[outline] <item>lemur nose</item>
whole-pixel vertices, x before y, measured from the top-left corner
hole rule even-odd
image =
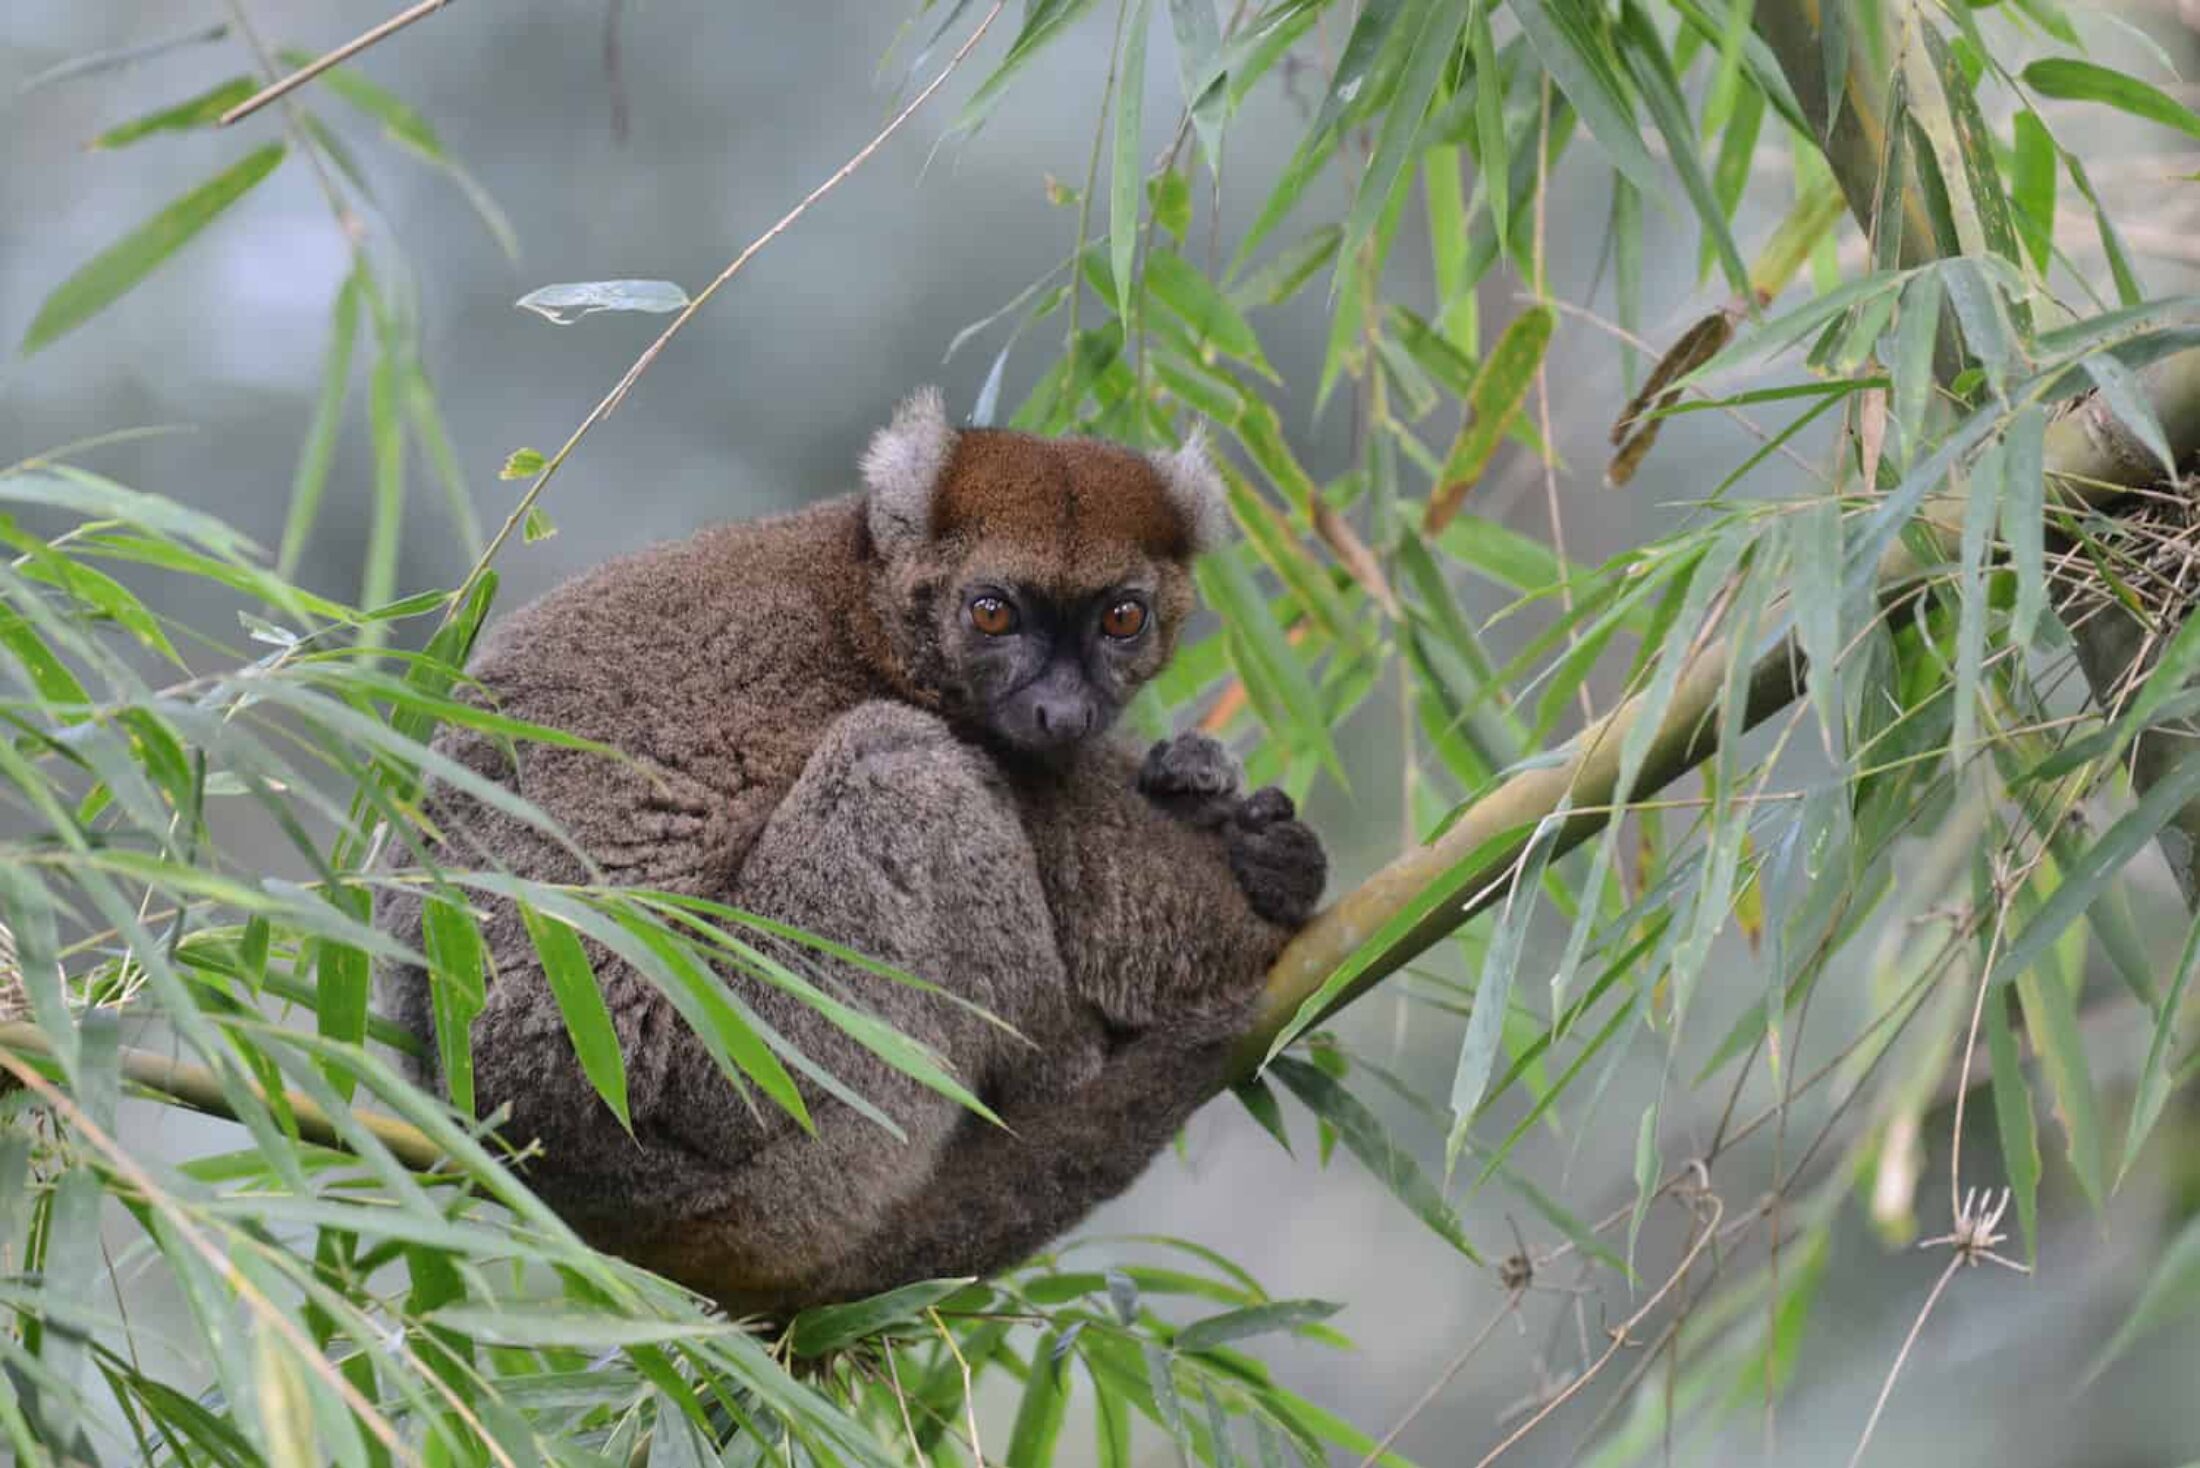
[[[1038,732],[1044,737],[1081,738],[1089,731],[1092,723],[1092,710],[1080,701],[1066,700],[1058,702],[1042,699],[1035,702],[1033,712]]]

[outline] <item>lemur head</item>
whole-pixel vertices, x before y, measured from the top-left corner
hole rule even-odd
[[[1106,730],[1135,691],[1165,665],[1194,600],[1188,568],[1194,555],[1219,543],[1229,523],[1223,488],[1198,435],[1176,453],[1143,454],[1093,440],[1043,438],[1007,431],[951,428],[938,392],[926,389],[905,401],[863,458],[869,529],[880,567],[873,593],[904,679],[952,721],[988,742],[1022,754],[1056,754]]]

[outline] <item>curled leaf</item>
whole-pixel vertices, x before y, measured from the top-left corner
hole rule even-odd
[[[1662,415],[1679,397],[1672,385],[1709,361],[1733,339],[1733,318],[1722,309],[1696,322],[1657,363],[1644,385],[1613,426],[1610,439],[1616,449],[1606,473],[1607,482],[1616,488],[1629,482],[1655,442],[1663,424]]]
[[[532,291],[515,302],[516,307],[537,313],[555,324],[564,325],[600,311],[630,311],[664,314],[683,309],[691,300],[683,288],[673,281],[647,279],[614,280],[554,284]]]

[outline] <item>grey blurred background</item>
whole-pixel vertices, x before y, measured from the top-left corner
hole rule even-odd
[[[619,86],[605,68],[606,0],[523,5],[467,0],[377,49],[360,66],[420,110],[511,218],[521,258],[508,260],[449,176],[420,164],[332,99],[316,102],[361,158],[378,207],[364,220],[378,259],[405,259],[419,292],[423,352],[482,521],[493,527],[516,497],[496,470],[514,448],[554,449],[663,323],[607,314],[562,329],[512,307],[515,297],[546,282],[663,276],[695,289],[878,128],[925,18],[881,66],[912,8],[898,1],[624,5]],[[1002,338],[998,328],[943,364],[947,342],[1065,256],[1075,212],[1049,203],[1045,180],[1082,181],[1107,64],[1108,5],[1045,53],[976,136],[942,139],[947,123],[1017,21],[1013,5],[963,77],[711,304],[568,466],[545,502],[560,532],[503,557],[505,607],[603,558],[695,527],[849,491],[862,440],[911,386],[934,381],[966,412]],[[123,482],[189,502],[275,544],[348,251],[311,173],[292,162],[122,303],[34,358],[0,361],[0,463],[86,436],[154,424],[188,429],[97,450],[85,462]],[[1875,1463],[2161,1465],[2200,1459],[2200,1329],[2166,1332],[2082,1395],[2073,1384],[2146,1276],[2193,1132],[2167,1126],[2104,1219],[2075,1199],[2049,1122],[2048,1226],[2035,1279],[1988,1271],[1959,1279],[1914,1350],[1874,1446]],[[1303,1114],[1294,1159],[1224,1100],[1195,1120],[1183,1149],[1090,1223],[1085,1236],[1164,1232],[1212,1245],[1247,1265],[1275,1295],[1339,1299],[1357,1351],[1273,1350],[1285,1381],[1375,1434],[1404,1414],[1501,1303],[1503,1289],[1420,1226],[1346,1157],[1320,1169]],[[229,15],[214,1],[8,0],[0,9],[0,342],[15,343],[45,295],[96,250],[281,126],[270,112],[227,134],[192,133],[88,155],[82,145],[101,130],[250,68],[236,39],[181,49],[140,66],[25,92],[20,84],[68,56],[198,30]],[[1883,1376],[1941,1260],[1881,1240],[1854,1189],[1774,1436],[1756,1400],[1738,1402],[1717,1434],[1678,1437],[1673,1461],[1845,1463]],[[1618,349],[1593,323],[1565,318],[1551,360],[1569,550],[1592,562],[1654,534],[1749,451],[1747,435],[1712,414],[1678,420],[1630,490],[1600,486],[1601,436],[1624,399]],[[1404,1431],[1398,1447],[1426,1464],[1472,1462],[1633,1305],[1610,1286],[1592,1296],[1540,1291]],[[1519,1165],[1586,1218],[1631,1198],[1634,1137],[1661,1063],[1645,1042],[1587,1127],[1525,1147]],[[1344,735],[1352,781],[1312,800],[1347,884],[1400,845],[1392,700],[1378,696]],[[2147,208],[2150,285],[2192,289],[2190,206],[2160,185],[2196,163],[2159,156],[2167,135],[2101,134],[2096,174]],[[1256,322],[1287,384],[1286,427],[1317,475],[1345,465],[1347,414],[1311,412],[1324,328],[1319,293]],[[356,596],[371,482],[360,373],[303,583]],[[1609,173],[1578,144],[1554,181],[1549,223],[1557,295],[1579,301],[1601,262]],[[1246,224],[1302,126],[1296,102],[1267,85],[1231,130],[1221,223],[1225,244]],[[1352,1042],[1441,1096],[1455,1055],[1457,1026],[1379,995],[1346,1022]],[[1695,232],[1679,211],[1651,209],[1648,336],[1663,344],[1716,298],[1694,287]],[[469,564],[426,462],[412,454],[400,591],[453,585]],[[319,51],[381,18],[365,0],[247,0],[269,42]],[[1620,1377],[1646,1364],[1635,1350],[1507,1461],[1567,1463]],[[1540,468],[1509,449],[1478,508],[1546,534]],[[1516,1199],[1493,1191],[1466,1203],[1468,1229],[1492,1260],[1512,1251],[1511,1218],[1541,1247],[1553,1241]],[[2087,23],[2106,60],[2145,55],[2118,27],[2144,26],[2183,64],[2200,52],[2171,12]],[[238,1145],[219,1125],[141,1109],[137,1142],[177,1155]],[[243,641],[230,607],[145,581],[161,608],[205,630],[208,660]],[[1786,203],[1785,151],[1767,129],[1745,253]],[[1668,1105],[1666,1160],[1711,1134],[1723,1085]],[[1163,25],[1155,32],[1146,116],[1157,148],[1177,108],[1174,60]],[[1770,1150],[1742,1148],[1716,1179],[1734,1217],[1774,1175]],[[1740,944],[1713,959],[1705,1004],[1728,1010],[1752,996],[1756,967]],[[1027,336],[1006,368],[1005,412],[1059,346],[1053,322]],[[2184,921],[2163,884],[2140,890],[2141,922],[2170,961]],[[1937,1233],[1947,1135],[1928,1128],[1919,1225]],[[1675,1256],[1679,1215],[1662,1205],[1644,1234],[1645,1278]],[[1405,244],[1391,288],[1426,302],[1425,250]],[[1824,1003],[1861,1013],[1866,997],[1836,974]],[[1440,1167],[1439,1143],[1394,1107],[1390,1117]],[[1767,497],[1795,490],[1777,463],[1745,487]],[[1486,286],[1484,310],[1509,312],[1517,281]]]

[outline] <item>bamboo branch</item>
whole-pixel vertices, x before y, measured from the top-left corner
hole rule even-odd
[[[209,1069],[145,1050],[126,1048],[120,1051],[120,1073],[125,1080],[187,1109],[236,1121],[218,1078]],[[354,1113],[354,1119],[386,1146],[401,1163],[417,1171],[430,1171],[444,1160],[443,1150],[419,1129],[386,1114],[362,1110]],[[303,1140],[333,1149],[348,1150],[349,1144],[318,1104],[295,1092],[285,1092],[282,1101],[296,1121],[298,1135]],[[53,1047],[37,1026],[28,1022],[0,1023],[0,1048],[22,1058],[51,1058]],[[265,1101],[267,1093],[255,1084],[251,1088]]]
[[[1578,735],[1566,762],[1524,770],[1484,796],[1435,841],[1391,862],[1319,916],[1286,949],[1270,973],[1257,1022],[1238,1053],[1239,1075],[1257,1070],[1274,1041],[1327,980],[1373,935],[1416,903],[1430,909],[1310,1018],[1326,1019],[1504,895],[1507,875],[1539,825],[1570,809],[1555,837],[1554,858],[1599,832],[1610,820],[1623,747],[1642,710],[1638,695]],[[2159,470],[2145,454],[2132,454],[2127,431],[2095,400],[2048,426],[2047,469],[2071,501],[2099,505],[2152,482]],[[1723,640],[1702,650],[1682,673],[1631,796],[1645,798],[1715,753],[1722,701],[1735,648]],[[2180,458],[2200,451],[2200,350],[2165,358],[2140,375],[2147,396]],[[1806,661],[1792,635],[1759,660],[1748,677],[1744,727],[1751,728],[1801,695]],[[1899,542],[1880,563],[1882,595],[1899,598],[1923,568]],[[1962,496],[1954,491],[1935,497],[1923,519],[1938,525],[1961,524]]]
[[[1429,907],[1421,918],[1308,1019],[1314,1023],[1333,1014],[1503,895],[1507,875],[1539,825],[1569,809],[1551,852],[1555,859],[1607,824],[1619,773],[1619,754],[1641,712],[1638,699],[1629,701],[1576,737],[1573,756],[1563,764],[1526,770],[1485,795],[1435,842],[1396,859],[1317,918],[1283,953],[1269,975],[1258,1020],[1238,1052],[1237,1074],[1252,1075],[1310,998],[1370,937],[1418,903]],[[1851,63],[1844,104],[1829,130],[1818,29],[1819,0],[1763,0],[1754,21],[1780,62],[1806,114],[1814,123],[1854,214],[1870,220],[1885,137],[1887,72],[1863,56]],[[2045,448],[2049,479],[2070,500],[2099,506],[2156,482],[2160,472],[2151,455],[2096,397],[2050,425]],[[1728,668],[1738,651],[1723,642],[1704,649],[1683,672],[1631,796],[1643,798],[1706,759],[1715,751]],[[2200,452],[2200,351],[2186,351],[2153,364],[2142,373],[2143,389],[2178,461]],[[1805,659],[1791,636],[1759,661],[1748,678],[1744,728],[1751,728],[1801,694]],[[1902,192],[1903,258],[1919,264],[1935,257],[1935,236],[1914,182]],[[1899,542],[1880,564],[1882,594],[1896,594],[1920,569]],[[1962,493],[1952,489],[1929,499],[1920,521],[1943,526],[1961,524]],[[2200,806],[2186,813],[2195,844],[2200,844]]]
[[[1754,26],[1774,54],[1803,110],[1826,141],[1824,153],[1856,219],[1869,222],[1880,191],[1889,90],[1882,77],[1899,75],[1905,106],[1921,122],[1921,132],[1955,143],[1947,95],[1922,46],[1903,41],[1885,66],[1851,65],[1847,104],[1829,131],[1820,33],[1825,4],[1850,5],[1847,26],[1854,40],[1888,50],[1882,27],[1865,23],[1872,12],[1847,0],[1768,0],[1754,11]],[[2119,691],[2159,652],[2159,644],[2120,602],[2071,627],[2080,669],[2099,707],[2114,710]],[[2149,449],[2096,398],[2078,408],[2089,439],[2062,471],[2074,478],[2144,487],[2160,476]],[[2130,779],[2142,793],[2170,772],[2200,735],[2200,723],[2188,720],[2143,732],[2132,752]],[[2164,828],[2159,843],[2188,907],[2200,911],[2200,801],[2183,808]],[[1938,258],[1940,247],[1913,160],[1901,181],[1902,261],[1907,266]],[[1934,366],[1944,385],[1963,368],[1956,333],[1944,323]],[[2190,387],[2200,380],[2200,362],[2190,353],[2160,363],[2156,373]],[[2183,462],[2195,451],[2185,422],[2162,416],[2176,461]],[[1957,230],[1979,233],[1975,208],[1950,204]],[[1964,240],[1966,251],[1982,248],[1978,240]]]
[[[216,125],[226,127],[254,113],[329,70],[448,4],[451,0],[419,0],[416,4],[389,18],[295,71],[279,79],[219,116]]]

